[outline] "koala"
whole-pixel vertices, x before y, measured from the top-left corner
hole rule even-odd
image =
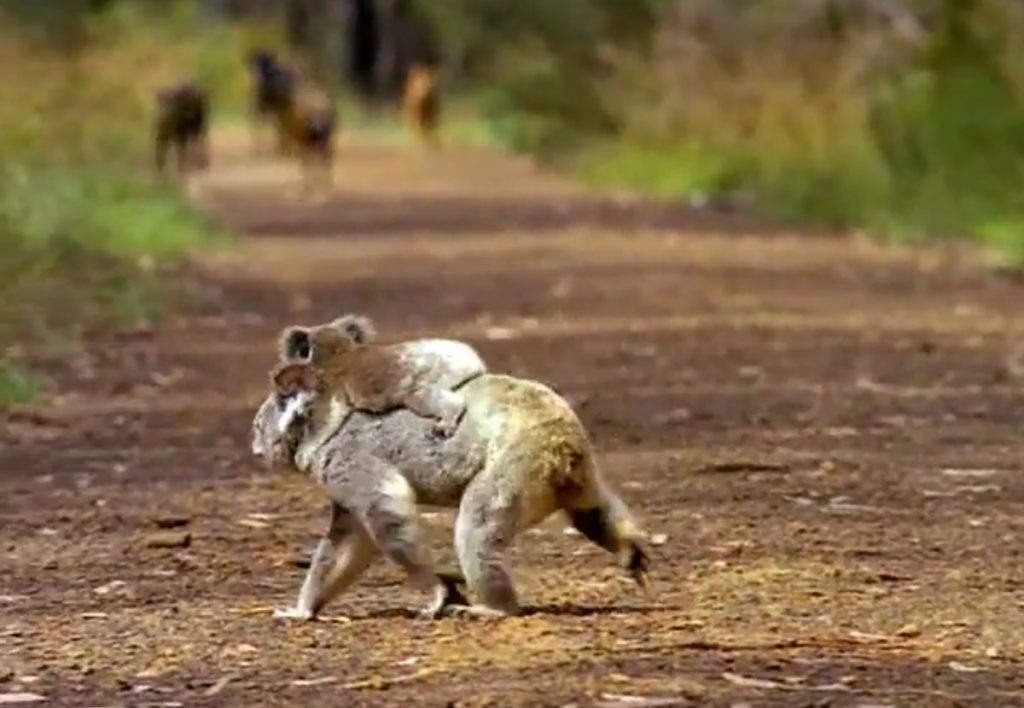
[[[299,360],[311,362],[315,383],[304,390],[316,390],[326,405],[319,405],[313,417],[314,423],[321,426],[323,436],[330,436],[344,420],[344,410],[349,408],[378,414],[401,406],[435,422],[435,429],[444,436],[451,436],[465,412],[465,403],[456,390],[470,380],[486,372],[486,366],[476,351],[467,344],[453,340],[429,339],[386,345],[375,344],[376,332],[372,322],[366,317],[347,315],[328,324],[314,327],[288,327],[279,337],[279,357],[281,361]],[[316,401],[300,395],[293,400],[289,416],[293,416],[303,407],[316,406]],[[330,408],[333,399],[333,413],[324,413],[325,406]],[[332,422],[325,422],[325,414]]]
[[[209,158],[208,143],[208,124],[209,102],[205,91],[190,82],[182,82],[160,90],[156,93],[156,105],[154,129],[155,165],[159,173],[164,171],[167,153],[172,147],[176,150],[179,173],[183,173],[189,165],[189,158],[194,157],[195,164],[200,167],[207,167]]]
[[[418,132],[425,141],[432,144],[436,141],[436,130],[439,122],[440,100],[438,89],[439,70],[435,66],[415,65],[408,70],[403,93],[403,104],[407,123],[410,129]]]
[[[640,586],[646,585],[649,563],[644,533],[634,522],[628,508],[601,477],[585,430],[569,405],[551,389],[537,382],[486,372],[468,381],[462,389],[466,404],[465,418],[452,439],[431,435],[429,421],[404,408],[373,416],[356,410],[312,459],[310,472],[332,499],[331,523],[315,553],[295,606],[278,616],[311,619],[354,582],[380,554],[400,567],[414,585],[433,592],[433,600],[421,616],[506,617],[522,611],[505,558],[515,537],[560,510],[588,540],[622,557],[627,571]],[[316,397],[314,363],[294,361],[280,363],[274,373],[274,389],[260,406],[253,420],[252,452],[269,464],[294,467],[294,457],[306,434],[306,414],[283,417],[290,402]],[[418,504],[457,508],[455,546],[461,571],[475,603],[455,602],[421,540]]]

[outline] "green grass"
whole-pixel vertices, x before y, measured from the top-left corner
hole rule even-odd
[[[31,375],[12,366],[0,364],[0,410],[29,402],[34,399],[41,393],[42,389],[40,381]]]
[[[597,145],[581,154],[577,162],[577,167],[585,182],[596,187],[629,187],[660,198],[684,198],[723,192],[735,185],[738,181],[734,169],[724,157],[712,151],[684,143],[676,145],[660,146],[636,144],[624,140]]]

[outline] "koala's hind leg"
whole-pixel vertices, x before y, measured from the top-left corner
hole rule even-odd
[[[462,395],[442,387],[433,385],[429,385],[420,388],[407,395],[403,403],[408,408],[422,417],[436,420],[435,429],[443,435],[448,436],[452,435],[460,422],[466,410],[465,400]]]
[[[580,471],[584,486],[581,492],[566,500],[561,500],[573,526],[588,539],[607,551],[622,555],[624,567],[638,585],[645,586],[649,567],[649,556],[644,547],[644,534],[633,520],[627,507],[620,497],[611,490],[601,477],[590,459],[580,461]]]
[[[471,482],[463,495],[455,525],[455,544],[458,558],[469,588],[473,595],[474,604],[466,608],[449,608],[452,613],[496,617],[518,615],[521,609],[506,559],[506,555],[518,527],[520,497],[517,490],[504,488],[496,478],[495,469],[485,471]]]
[[[289,608],[275,610],[274,616],[279,618],[305,620],[312,620],[335,597],[361,575],[378,554],[377,548],[349,511],[332,501],[330,527],[318,543],[295,605]]]

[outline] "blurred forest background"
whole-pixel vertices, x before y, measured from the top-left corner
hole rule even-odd
[[[699,202],[737,204],[797,223],[858,228],[899,240],[962,238],[976,239],[1007,262],[1024,264],[1024,3],[1014,0],[332,0],[7,0],[0,4],[0,146],[5,158],[0,169],[0,403],[31,396],[34,384],[16,366],[25,353],[17,342],[72,342],[82,326],[112,316],[133,324],[159,312],[159,272],[199,246],[220,239],[217,229],[188,208],[177,190],[149,172],[153,91],[180,78],[194,78],[210,92],[217,121],[244,120],[248,103],[247,51],[264,45],[284,52],[341,101],[343,130],[390,119],[410,57],[430,55],[443,66],[445,105],[471,106],[475,134],[578,172],[588,182]]]

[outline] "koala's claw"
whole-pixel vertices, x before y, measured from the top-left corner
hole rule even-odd
[[[441,608],[441,617],[457,617],[479,619],[502,619],[510,617],[510,613],[500,610],[491,608],[481,605],[460,605],[450,604]]]
[[[417,613],[417,617],[422,620],[434,620],[449,616],[449,609],[456,606],[467,606],[469,602],[458,587],[465,584],[465,580],[461,573],[442,570],[436,574],[441,583],[441,589],[432,602]]]
[[[316,618],[311,610],[305,610],[294,606],[287,608],[278,608],[273,611],[273,617],[276,619],[285,619],[303,621],[312,621]]]

